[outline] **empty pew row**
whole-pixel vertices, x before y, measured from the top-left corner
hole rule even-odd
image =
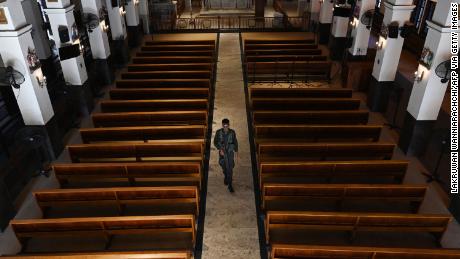
[[[176,208],[182,208],[181,214],[192,214],[196,216],[199,214],[199,189],[195,186],[170,186],[166,187],[123,187],[99,188],[63,189],[34,191],[33,195],[39,206],[46,216],[47,209],[60,208],[67,208],[77,206],[81,208],[89,207],[94,209],[94,206],[112,205],[117,208],[119,215],[124,215],[127,207],[139,205],[144,205],[155,206],[157,213],[165,215],[179,212]]]
[[[72,163],[89,162],[131,162],[154,161],[191,161],[202,162],[204,153],[204,139],[198,139],[196,140],[174,140],[160,141],[153,143],[136,143],[132,144],[128,143],[78,144],[68,145],[67,147]]]
[[[416,213],[424,199],[427,187],[424,185],[406,185],[384,184],[287,184],[283,184],[267,183],[263,185],[262,194],[262,208],[268,211],[283,211],[306,210],[311,210],[311,206],[304,206],[314,201],[323,203],[329,201],[333,201],[331,210],[342,211],[347,201],[360,202],[359,211],[365,211],[369,212],[372,204],[380,204],[385,203],[390,205],[387,212],[393,212],[393,205],[400,203],[407,205],[408,210],[404,212]]]
[[[408,161],[398,160],[385,160],[381,161],[377,160],[361,161],[337,161],[293,162],[281,161],[283,162],[261,162],[259,168],[259,177],[260,189],[262,190],[264,184],[271,183],[310,183],[314,180],[323,179],[322,183],[372,183],[391,180],[389,181],[393,183],[401,183],[405,176],[408,166]]]
[[[315,43],[315,40],[313,39],[245,39],[244,42],[246,44],[278,44],[282,43],[289,44],[311,44]]]
[[[368,123],[369,113],[370,112],[358,110],[343,111],[252,111],[253,121],[255,125],[271,124],[269,125],[280,124],[304,124],[327,125],[364,125]]]
[[[244,52],[246,57],[247,56],[270,55],[321,55],[322,53],[323,52],[319,49],[255,49],[253,50],[247,50]]]
[[[206,45],[215,45],[215,40],[147,40],[149,41],[145,41],[144,45],[148,46],[155,45],[201,45],[199,44]]]
[[[141,57],[145,57],[166,56],[212,56],[216,53],[212,50],[179,50],[177,51],[144,51],[138,52],[137,51],[136,56]]]
[[[267,243],[277,243],[282,242],[287,243],[298,242],[302,242],[300,234],[308,230],[333,231],[344,231],[350,233],[350,237],[348,242],[353,243],[358,232],[395,232],[401,235],[401,232],[410,232],[429,233],[434,235],[438,242],[444,233],[452,217],[445,215],[421,214],[379,213],[339,212],[311,212],[307,211],[287,212],[268,211],[266,217],[266,239]]]
[[[283,79],[279,76],[289,76],[293,79],[308,80],[330,80],[332,64],[330,61],[283,61],[279,62],[246,62],[246,70],[247,76],[250,81],[267,79],[268,80],[272,80],[276,75],[278,79]]]
[[[283,259],[287,258],[308,259],[327,258],[334,259],[351,258],[374,259],[411,259],[415,258],[422,259],[453,259],[460,258],[460,250],[456,249],[426,249],[404,248],[376,247],[339,246],[325,246],[297,245],[274,244],[273,243],[270,255],[270,259]]]
[[[148,79],[210,79],[212,76],[212,72],[207,70],[203,71],[197,71],[149,71],[133,72],[129,72],[121,73],[121,79],[135,79],[139,80]]]
[[[246,43],[248,44],[244,44],[244,50],[255,50],[276,49],[318,49],[318,45],[317,44],[309,43],[303,43],[299,44],[295,43],[278,43],[280,44],[272,43],[264,44],[260,43],[256,44],[250,43]]]
[[[137,251],[123,252],[104,252],[82,253],[68,253],[50,254],[48,253],[40,255],[27,255],[5,256],[1,258],[8,259],[190,259],[191,257],[190,252],[184,251]]]
[[[116,87],[119,88],[211,88],[211,81],[208,79],[145,79],[143,80],[129,79],[121,80],[116,80]]]
[[[355,125],[320,125],[322,126],[314,125],[262,125],[258,126],[256,125],[254,129],[256,144],[264,143],[287,142],[297,143],[308,142],[331,142],[344,141],[351,142],[355,141],[366,142],[364,141],[376,142],[379,140],[382,128],[381,126]]]
[[[352,98],[352,89],[336,88],[268,88],[250,87],[249,91],[251,98]]]
[[[201,44],[197,44],[193,45],[151,45],[143,46],[141,47],[141,51],[179,51],[181,50],[186,51],[190,51],[199,50],[197,51],[204,50],[213,50],[215,49],[215,45]]]
[[[215,68],[213,63],[180,63],[178,64],[128,64],[127,69],[128,72],[132,72],[153,71],[193,71],[200,70],[211,71]]]
[[[103,100],[100,102],[101,112],[131,112],[154,111],[189,111],[208,110],[208,99],[173,99],[159,100],[152,99],[148,100]]]
[[[131,216],[109,217],[66,218],[52,219],[13,219],[10,224],[23,248],[26,247],[28,241],[32,238],[42,238],[46,237],[51,238],[73,237],[100,236],[104,243],[107,250],[111,245],[111,241],[114,236],[132,235],[147,235],[172,234],[187,235],[187,248],[193,249],[195,242],[195,219],[194,215],[166,215],[162,216]]]
[[[207,127],[208,119],[208,115],[206,109],[201,111],[173,111],[151,112],[132,112],[110,113],[92,113],[92,119],[94,127],[115,127],[138,126],[186,125],[203,125]]]
[[[80,129],[80,134],[84,144],[109,141],[138,141],[147,142],[150,140],[162,140],[185,139],[206,139],[206,127],[199,125],[190,125],[188,126],[148,126],[126,127],[113,127]]]
[[[394,144],[384,143],[261,143],[258,147],[257,154],[259,163],[268,162],[292,161],[301,162],[299,161],[346,160],[389,160],[392,158],[395,146]]]
[[[95,183],[95,184],[118,180],[120,182],[113,182],[117,186],[128,183],[130,187],[138,184],[161,185],[180,185],[201,186],[202,170],[200,162],[176,162],[172,163],[168,162],[134,162],[124,163],[116,162],[114,163],[87,163],[65,164],[53,164],[53,170],[57,179],[62,187],[73,186],[77,186],[85,185],[89,183]]]
[[[115,100],[130,100],[167,99],[205,99],[209,100],[210,96],[210,92],[209,88],[151,88],[131,88],[129,89],[111,89],[109,92],[110,99]]]
[[[252,62],[296,62],[317,61],[327,61],[328,57],[327,56],[319,55],[246,55],[245,58],[245,63]]]
[[[132,59],[132,63],[135,64],[167,64],[188,63],[206,63],[206,64],[214,62],[214,58],[213,57],[205,56],[168,56],[166,57],[133,57]]]
[[[359,109],[360,105],[360,99],[344,98],[289,98],[288,100],[279,98],[252,98],[251,103],[253,111],[268,111],[291,110],[319,110],[323,111],[328,110],[355,110]]]

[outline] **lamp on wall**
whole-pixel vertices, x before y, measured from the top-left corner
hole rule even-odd
[[[377,50],[381,50],[383,47],[383,41],[380,41],[380,40],[376,42]]]
[[[124,6],[123,6],[119,8],[120,15],[123,16],[127,13],[126,12],[124,8]]]
[[[107,32],[109,29],[109,25],[106,24],[104,19],[100,24],[102,31]]]
[[[358,19],[354,18],[351,22],[350,20],[350,24],[352,27],[356,27],[358,25],[359,21]]]
[[[424,71],[419,72],[419,70],[418,70],[414,72],[414,81],[418,83],[422,81],[423,80],[424,72]]]
[[[134,5],[137,6],[139,5],[139,0],[134,0]]]

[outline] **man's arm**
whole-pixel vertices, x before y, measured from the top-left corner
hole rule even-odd
[[[219,130],[217,131],[216,132],[213,142],[214,142],[214,146],[219,150],[222,148],[221,145],[221,143],[219,141],[220,137],[218,136],[219,134]]]
[[[234,148],[234,152],[238,152],[238,143],[236,133],[237,132],[233,131],[234,135],[234,142],[233,140]]]

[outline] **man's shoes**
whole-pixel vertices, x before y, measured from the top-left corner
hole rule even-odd
[[[232,185],[228,185],[228,189],[230,193],[234,193],[234,189],[233,189]]]
[[[224,185],[228,185],[228,182],[226,176],[224,179]]]

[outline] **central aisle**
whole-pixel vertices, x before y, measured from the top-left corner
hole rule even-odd
[[[260,258],[259,244],[253,184],[248,130],[243,75],[241,61],[241,54],[238,33],[222,33],[220,37],[219,52],[217,68],[217,78],[215,94],[212,135],[212,141],[215,133],[221,126],[221,120],[227,117],[230,121],[230,127],[236,131],[239,147],[238,161],[234,169],[233,185],[236,193],[230,194],[223,182],[223,175],[218,164],[218,151],[212,146],[209,165],[208,182],[202,258],[207,259],[223,259]]]

